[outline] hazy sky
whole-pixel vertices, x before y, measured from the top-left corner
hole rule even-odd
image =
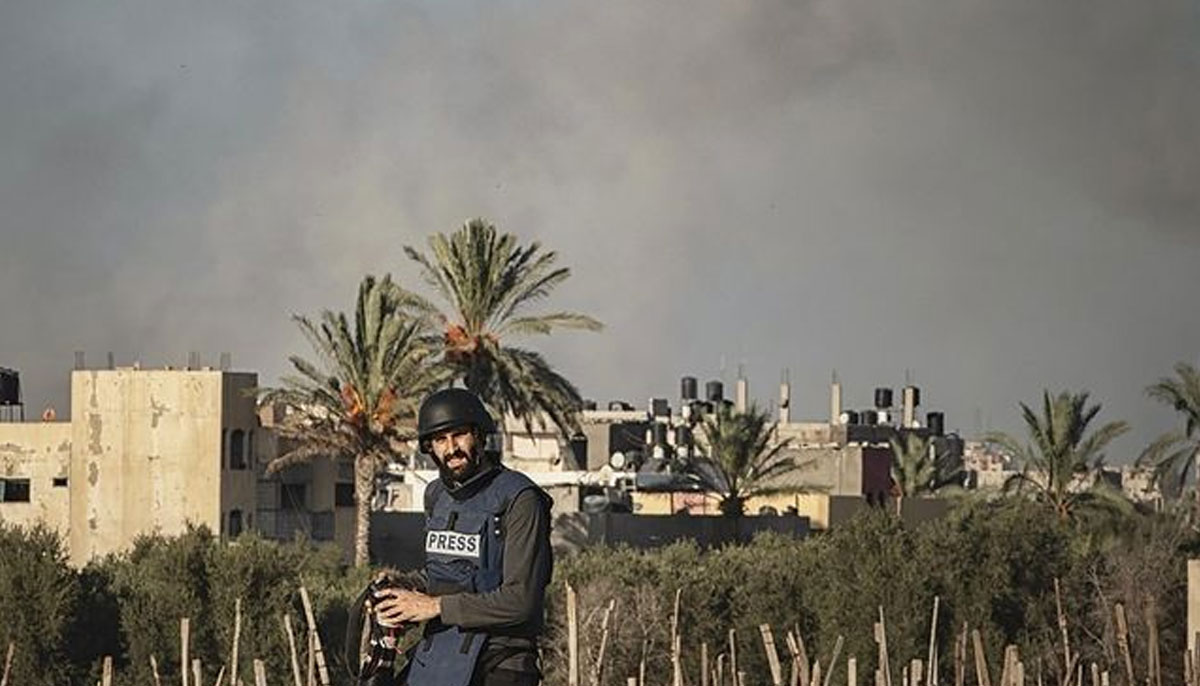
[[[1118,462],[1175,421],[1174,412],[1147,401],[1142,390],[1179,360],[1200,361],[1200,11],[1195,0],[741,0],[230,2],[4,0],[0,5],[0,364],[20,369],[31,415],[49,401],[65,411],[73,350],[86,350],[89,363],[182,364],[193,349],[214,365],[221,351],[272,383],[303,342],[287,316],[351,306],[357,282],[368,272],[414,279],[400,248],[478,215],[557,250],[575,274],[552,304],[600,317],[608,329],[532,342],[594,399],[676,397],[681,374],[731,380],[744,363],[754,396],[770,403],[782,369],[792,370],[794,417],[824,417],[830,371],[838,369],[849,405],[866,407],[873,385],[901,386],[908,368],[930,408],[944,409],[950,429],[1017,428],[1016,402],[1036,400],[1042,389],[1089,389],[1105,408],[1100,419],[1128,419],[1136,428],[1110,455]]]

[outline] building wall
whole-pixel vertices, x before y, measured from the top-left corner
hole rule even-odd
[[[29,502],[0,502],[0,521],[25,526],[34,524],[39,520],[66,537],[69,531],[69,471],[71,451],[71,424],[67,422],[47,423],[0,423],[0,479],[20,479],[29,481]]]
[[[93,557],[124,549],[137,535],[157,531],[168,535],[181,533],[189,522],[206,525],[215,531],[221,531],[222,497],[224,490],[241,497],[234,479],[227,484],[221,477],[223,404],[226,397],[224,377],[250,377],[254,375],[228,375],[215,371],[116,369],[72,372],[72,454],[70,462],[70,552],[73,563],[82,564]]]
[[[239,519],[242,532],[255,527],[254,520],[258,474],[272,456],[261,452],[268,445],[261,438],[262,431],[252,390],[257,384],[256,374],[247,373],[198,372],[217,375],[220,383],[220,456],[219,519],[217,525],[210,524],[214,531],[227,535],[236,533],[231,527],[231,520]],[[207,465],[212,458],[211,453],[195,456]],[[240,451],[240,460],[235,462],[236,451]],[[187,375],[197,372],[175,372]]]

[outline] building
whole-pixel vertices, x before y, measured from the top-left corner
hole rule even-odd
[[[148,369],[132,368],[75,370],[71,376],[71,421],[0,423],[0,477],[4,486],[0,502],[0,521],[21,524],[44,523],[62,534],[74,565],[127,548],[137,536],[156,532],[168,535],[182,533],[189,524],[202,525],[227,538],[253,528],[269,538],[289,538],[301,531],[315,539],[337,541],[349,552],[353,534],[353,480],[350,472],[350,506],[345,506],[345,469],[328,461],[292,468],[277,476],[266,476],[264,466],[277,453],[276,438],[256,411],[256,374],[207,369]]]

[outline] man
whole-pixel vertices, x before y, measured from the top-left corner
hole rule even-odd
[[[378,622],[385,625],[427,621],[424,638],[415,646],[400,681],[411,686],[535,686],[540,680],[536,640],[544,627],[544,597],[553,564],[549,539],[551,498],[526,476],[501,466],[495,423],[477,396],[463,389],[446,389],[431,394],[420,407],[418,422],[419,445],[437,464],[441,476],[426,488],[426,593],[390,588],[376,610]]]

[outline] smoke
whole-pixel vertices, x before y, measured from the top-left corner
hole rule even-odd
[[[872,385],[900,386],[908,368],[930,407],[946,410],[951,429],[1017,428],[1016,402],[1036,400],[1042,388],[1090,388],[1109,419],[1128,418],[1137,428],[1112,457],[1126,460],[1174,417],[1146,400],[1141,390],[1180,360],[1196,361],[1200,322],[1192,314],[1200,245],[1200,14],[1185,1],[969,0],[949,5],[928,0],[683,1],[268,4],[129,1],[71,5],[18,0],[0,9],[0,363],[22,370],[28,404],[66,407],[72,350],[86,350],[93,366],[111,349],[120,363],[180,364],[196,349],[212,364],[221,350],[271,383],[304,345],[287,316],[350,306],[357,282],[366,272],[415,277],[400,248],[477,215],[559,252],[574,274],[552,305],[591,313],[607,323],[606,332],[532,340],[592,398],[676,396],[679,375],[731,378],[745,362],[755,395],[769,403],[781,369],[791,368],[795,417],[824,417],[829,373],[838,369],[850,404],[868,404]]]

